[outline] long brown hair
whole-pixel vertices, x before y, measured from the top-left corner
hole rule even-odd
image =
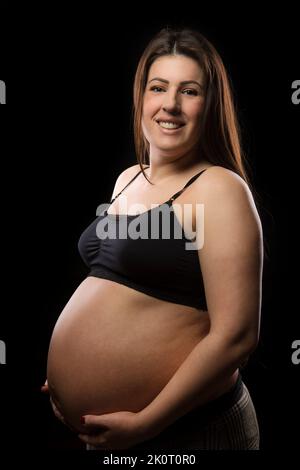
[[[245,167],[248,163],[241,150],[240,137],[240,131],[236,113],[232,90],[229,78],[221,58],[212,44],[201,34],[197,31],[189,29],[174,29],[167,27],[154,36],[144,51],[139,61],[135,75],[133,95],[134,99],[133,115],[134,125],[134,134],[136,153],[138,162],[144,175],[151,184],[143,169],[143,165],[149,165],[149,144],[143,135],[142,124],[143,98],[147,81],[149,70],[154,61],[162,56],[180,54],[196,60],[204,72],[205,82],[205,103],[204,107],[201,137],[199,141],[199,157],[215,165],[219,165],[234,171],[246,181],[250,187],[250,182]]]

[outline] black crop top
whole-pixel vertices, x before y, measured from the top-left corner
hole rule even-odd
[[[193,307],[203,310],[207,310],[204,287],[197,249],[186,250],[185,243],[192,241],[186,237],[183,228],[175,214],[172,203],[189,185],[206,170],[202,170],[191,178],[183,188],[172,196],[168,201],[145,212],[135,215],[107,213],[107,209],[100,214],[86,229],[82,234],[78,243],[78,248],[82,258],[90,270],[88,275],[106,279],[119,283],[146,294],[166,301]],[[166,239],[161,229],[161,209],[168,211],[170,223],[169,237]],[[151,236],[151,228],[155,226],[153,220],[158,220],[159,232],[155,237]],[[110,201],[110,205],[141,172],[141,171]],[[139,227],[147,227],[146,236],[141,236],[142,232]],[[133,233],[128,231],[133,229]]]

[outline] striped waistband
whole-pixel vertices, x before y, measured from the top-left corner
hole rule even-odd
[[[226,411],[237,403],[238,400],[242,397],[243,391],[243,383],[242,378],[240,372],[236,382],[231,389],[219,397],[211,401],[204,405],[199,406],[193,409],[189,412],[177,420],[178,422],[183,423],[190,423],[204,424],[218,417],[222,413]]]

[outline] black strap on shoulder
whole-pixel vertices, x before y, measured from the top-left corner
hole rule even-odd
[[[113,199],[111,199],[110,203],[112,203],[125,189],[127,187],[133,182],[142,171],[141,169],[125,186]],[[148,168],[147,166],[146,168]]]
[[[205,171],[207,170],[205,169],[204,169],[192,177],[185,185],[181,190],[176,193],[170,198],[168,202],[172,202],[174,200],[190,185]]]

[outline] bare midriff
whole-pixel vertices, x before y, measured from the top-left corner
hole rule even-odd
[[[77,428],[80,424],[80,416],[89,413],[101,414],[119,411],[139,411],[149,404],[162,389],[191,351],[209,332],[209,320],[208,313],[189,306],[175,304],[155,298],[112,281],[88,276],[79,286],[63,310],[55,326],[49,347],[47,375],[50,391],[57,405],[69,424]]]
[[[80,416],[86,414],[102,414],[120,411],[140,411],[150,403],[161,391],[196,345],[209,333],[210,325],[208,312],[158,299],[112,281],[89,276],[79,285],[60,315],[54,329],[50,344],[48,358],[47,376],[50,392],[57,406],[70,426],[80,430]]]

